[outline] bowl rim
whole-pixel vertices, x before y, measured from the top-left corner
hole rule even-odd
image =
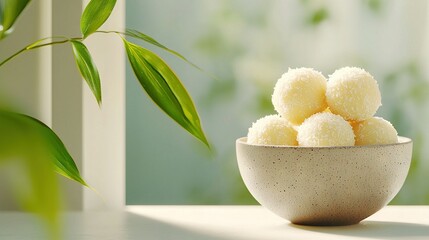
[[[251,144],[247,143],[247,137],[241,137],[236,140],[236,143],[239,144],[250,146],[258,147],[271,148],[279,148],[300,149],[348,149],[369,148],[375,148],[389,146],[405,145],[413,142],[413,140],[407,137],[399,136],[398,137],[398,143],[384,144],[363,145],[345,146],[322,146],[316,147],[300,146],[278,145],[273,145],[255,144]]]

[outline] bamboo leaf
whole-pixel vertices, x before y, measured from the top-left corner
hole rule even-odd
[[[59,174],[65,177],[75,181],[83,185],[84,186],[89,187],[87,183],[83,180],[77,167],[72,157],[67,150],[65,146],[58,136],[47,126],[43,123],[36,119],[26,116],[28,118],[29,124],[36,129],[38,129],[40,136],[43,140],[48,151],[51,155],[51,159],[53,162],[55,167],[55,171]]]
[[[128,36],[139,39],[165,50],[173,54],[186,61],[188,61],[184,56],[177,52],[167,47],[160,43],[150,36],[143,33],[137,30],[131,29],[126,29],[126,30],[125,34]]]
[[[91,34],[95,32],[98,28],[102,26],[109,17],[116,3],[116,0],[91,0],[85,9],[82,15],[80,23],[80,27],[84,38],[88,37]]]
[[[100,105],[102,100],[101,91],[101,86],[99,74],[97,67],[96,67],[88,50],[82,42],[71,40],[74,55],[77,65],[82,76],[85,80],[93,93],[98,103]]]
[[[160,48],[171,53],[171,54],[175,55],[189,64],[201,71],[203,71],[202,69],[190,61],[182,55],[176,51],[173,50],[160,43],[150,36],[143,33],[137,30],[131,29],[126,29],[125,35],[131,37],[142,40],[144,41]]]
[[[0,1],[0,40],[4,38],[8,35],[13,31],[13,26],[19,16],[24,9],[28,4],[31,0],[15,0],[11,1],[9,0],[3,1],[4,0]]]
[[[48,126],[36,119],[26,115],[0,110],[0,125],[2,125],[2,139],[7,139],[9,134],[14,141],[10,141],[8,149],[3,146],[1,153],[8,155],[14,155],[27,150],[20,147],[20,144],[27,144],[28,142],[28,137],[33,135],[35,136],[31,138],[36,141],[28,144],[32,144],[37,143],[40,150],[47,154],[42,158],[49,159],[53,166],[55,171],[60,174],[85,186],[88,186],[82,178],[76,165],[73,159],[60,139]],[[23,132],[22,135],[17,135],[17,132]]]
[[[209,145],[201,126],[199,117],[192,100],[185,88],[174,72],[170,68],[159,56],[148,50],[123,39],[129,61],[137,78],[144,89],[152,100],[168,115],[191,134],[208,146]]]

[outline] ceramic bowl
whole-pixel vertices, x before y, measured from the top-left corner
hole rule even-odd
[[[412,139],[398,136],[399,142],[394,144],[338,147],[302,147],[259,145],[247,144],[247,138],[237,139],[236,144],[237,161],[242,178],[249,191],[260,204],[280,216],[296,224],[309,225],[348,225],[355,224],[375,213],[389,203],[398,192],[404,183],[410,166],[412,153]]]

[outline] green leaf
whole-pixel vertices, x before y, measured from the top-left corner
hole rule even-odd
[[[205,71],[201,68],[189,60],[179,53],[171,49],[160,43],[150,36],[143,33],[139,31],[131,29],[126,29],[126,32],[116,31],[95,31],[98,33],[115,33],[122,37],[123,36],[131,37],[137,39],[142,40],[146,42],[162,49],[178,57],[193,67],[197,69],[211,78],[217,81],[217,77]]]
[[[53,162],[55,167],[55,171],[59,174],[65,177],[75,181],[83,185],[84,186],[89,187],[87,183],[83,180],[77,167],[72,157],[67,150],[65,146],[58,136],[47,126],[43,123],[36,119],[32,118],[28,116],[23,116],[28,118],[29,124],[36,129],[38,129],[40,136],[43,140],[48,151],[51,155],[51,159]]]
[[[98,28],[102,26],[109,17],[116,3],[116,0],[91,0],[85,9],[82,15],[80,23],[80,27],[84,38],[88,37],[91,34],[95,32]]]
[[[31,0],[9,0],[3,1],[4,0],[0,1],[0,40],[4,38],[8,35],[13,31],[13,26],[19,16],[24,9],[28,4]]]
[[[150,36],[143,33],[137,30],[130,29],[126,29],[125,35],[131,37],[142,40],[153,45],[158,47],[178,57],[186,62],[195,68],[203,72],[205,72],[205,71],[195,64],[190,61],[182,55],[176,51],[173,50],[160,43]],[[215,78],[215,77],[210,75],[210,77]]]
[[[82,76],[85,80],[93,93],[99,105],[102,101],[101,90],[101,86],[99,74],[97,67],[96,67],[88,50],[85,45],[81,42],[72,40],[71,42],[72,44],[74,56],[78,67],[80,72]]]
[[[194,66],[195,66],[195,65],[185,58],[184,56],[177,52],[171,49],[160,43],[150,36],[143,33],[137,30],[131,29],[126,29],[125,35],[138,39],[142,40],[153,45],[158,47],[175,55],[178,57]],[[196,66],[198,69],[199,67]]]
[[[19,148],[20,144],[27,144],[26,136],[35,135],[31,138],[36,140],[34,143],[38,143],[39,148],[43,150],[46,154],[43,158],[45,159],[49,159],[54,168],[55,171],[60,174],[85,186],[88,186],[82,178],[76,165],[73,159],[60,139],[50,128],[40,121],[36,119],[26,115],[0,110],[0,125],[2,125],[3,131],[2,138],[5,139],[10,135],[14,138],[16,144],[10,143],[8,148],[2,148],[0,152],[9,155],[16,154],[26,149]],[[23,132],[22,136],[18,136],[16,132]],[[20,131],[16,131],[16,129],[20,129]]]
[[[309,20],[310,24],[314,26],[316,26],[318,25],[329,18],[329,13],[327,9],[325,8],[321,8],[313,12]]]
[[[137,78],[144,89],[150,97],[163,111],[195,137],[208,146],[209,145],[201,126],[199,117],[192,100],[185,88],[174,72],[170,68],[159,56],[148,50],[123,39],[129,61]]]

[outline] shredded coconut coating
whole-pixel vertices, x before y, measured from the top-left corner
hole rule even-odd
[[[397,143],[398,141],[397,131],[390,122],[382,118],[378,117],[373,117],[366,120],[359,122],[352,123],[353,129],[355,133],[355,145],[365,145],[384,144],[388,144]]]
[[[295,69],[290,69],[285,73],[282,76],[276,83],[272,97],[272,102],[276,111],[283,117],[293,124],[299,125],[307,118],[315,113],[325,110],[327,106],[325,94],[326,90],[326,78],[321,73],[310,68],[299,68]]]
[[[367,72],[361,68],[353,67],[345,67],[335,71],[329,78],[327,85],[326,97],[327,103],[332,113],[340,115],[347,120],[361,121],[369,118],[373,116],[381,105],[381,96],[378,84],[374,78]]]
[[[298,129],[297,139],[300,146],[312,147],[327,146],[353,146],[355,142],[355,138],[353,130],[350,124],[340,116],[327,112],[323,112],[321,113],[317,113],[306,119],[303,123]]]
[[[296,139],[297,133],[295,129],[291,126],[287,120],[283,118],[278,115],[270,115],[262,118],[256,121],[248,131],[247,141],[249,144],[272,145],[287,145],[294,146],[298,145]]]

